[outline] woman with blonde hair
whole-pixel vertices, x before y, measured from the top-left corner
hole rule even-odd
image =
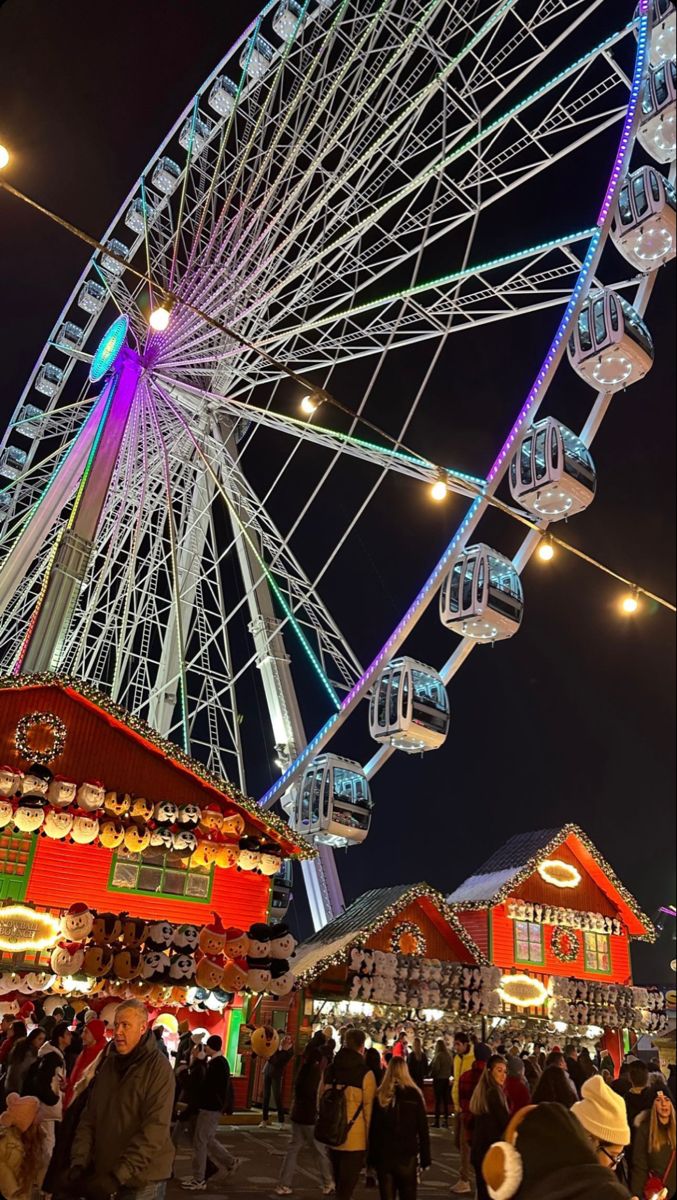
[[[378,1178],[381,1200],[416,1200],[419,1165],[423,1171],[431,1164],[429,1130],[423,1096],[411,1077],[406,1061],[401,1058],[393,1058],[389,1064],[374,1105],[370,1132],[369,1164],[375,1168]]]
[[[631,1184],[633,1193],[642,1199],[659,1194],[662,1188],[666,1188],[668,1197],[672,1200],[677,1191],[677,1172],[676,1167],[677,1145],[677,1130],[674,1106],[668,1096],[662,1090],[656,1096],[650,1110],[640,1115],[635,1122],[633,1142]]]

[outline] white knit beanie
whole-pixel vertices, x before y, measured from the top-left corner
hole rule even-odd
[[[608,1086],[601,1075],[595,1075],[584,1082],[581,1089],[582,1099],[573,1105],[571,1111],[588,1133],[600,1141],[613,1145],[627,1146],[630,1142],[631,1134],[627,1119],[625,1100]]]

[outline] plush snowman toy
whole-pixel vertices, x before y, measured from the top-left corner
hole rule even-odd
[[[30,766],[21,781],[21,790],[22,794],[39,794],[45,797],[47,796],[48,788],[52,778],[52,772],[44,765],[37,763]]]

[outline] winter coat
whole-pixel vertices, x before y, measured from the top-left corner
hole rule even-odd
[[[173,1072],[168,1060],[160,1051],[153,1033],[148,1031],[129,1055],[122,1055],[112,1046],[101,1066],[88,1094],[87,1103],[73,1142],[71,1165],[101,1175],[113,1172],[122,1187],[137,1188],[170,1178],[174,1157],[174,1148],[169,1134],[174,1095]]]
[[[357,1051],[342,1048],[337,1054],[325,1074],[325,1088],[334,1083],[344,1087],[348,1122],[352,1121],[362,1103],[362,1110],[350,1129],[346,1141],[335,1149],[339,1151],[365,1151],[367,1147],[369,1130],[376,1091],[376,1085],[373,1073],[365,1069],[364,1059]]]
[[[7,1200],[28,1200],[32,1190],[30,1181],[25,1189],[20,1189],[19,1183],[24,1157],[24,1145],[20,1131],[13,1127],[1,1127],[0,1132],[0,1195]]]
[[[452,1058],[447,1050],[436,1052],[430,1064],[430,1075],[433,1080],[450,1080],[453,1070]]]
[[[481,1075],[485,1068],[485,1062],[474,1060],[471,1068],[462,1075],[459,1081],[459,1108],[462,1115],[468,1141],[473,1118],[470,1112],[470,1101]]]
[[[36,1095],[40,1102],[38,1120],[62,1121],[63,1112],[63,1092],[66,1078],[65,1059],[61,1050],[47,1041],[40,1049],[36,1061],[24,1080],[24,1095]]]
[[[394,1166],[419,1157],[422,1169],[431,1165],[429,1128],[424,1103],[419,1090],[410,1088],[397,1088],[391,1105],[383,1107],[377,1098],[374,1104],[369,1137],[369,1164],[377,1170],[386,1172]]]
[[[106,1049],[107,1041],[103,1040],[83,1049],[78,1056],[70,1073],[63,1099],[63,1109],[67,1109],[74,1099],[85,1091],[92,1079],[102,1055]]]
[[[319,1053],[303,1061],[296,1077],[291,1113],[292,1122],[302,1125],[315,1125],[318,1113],[318,1097],[324,1066],[324,1061]]]
[[[464,1055],[456,1054],[453,1056],[452,1065],[453,1081],[452,1090],[452,1102],[455,1110],[460,1110],[460,1080],[463,1074],[471,1070],[475,1061],[475,1056],[474,1051],[472,1048]]]
[[[669,1164],[672,1153],[672,1149],[666,1141],[659,1151],[649,1152],[650,1113],[640,1115],[633,1130],[631,1184],[632,1194],[642,1198],[644,1186],[649,1175],[653,1173],[663,1178]],[[672,1166],[665,1182],[670,1200],[674,1197],[677,1190],[677,1160],[673,1159]]]
[[[8,1061],[8,1067],[5,1085],[5,1094],[16,1092],[21,1095],[25,1079],[29,1071],[37,1059],[37,1050],[33,1050],[33,1044],[26,1039],[19,1039],[12,1048]]]
[[[410,1075],[416,1085],[423,1090],[424,1082],[429,1074],[429,1063],[426,1055],[423,1052],[419,1058],[413,1052],[409,1054],[407,1062]]]
[[[472,1125],[471,1152],[471,1158],[476,1170],[480,1169],[485,1155],[491,1145],[502,1139],[510,1117],[508,1106],[498,1088],[491,1088],[488,1092],[488,1099],[489,1111],[479,1115],[471,1115]]]
[[[267,1060],[264,1067],[264,1078],[272,1079],[277,1078],[281,1079],[287,1066],[293,1055],[293,1049],[285,1050],[278,1050]]]
[[[207,1059],[206,1068],[201,1076],[196,1087],[195,1098],[196,1105],[199,1110],[222,1113],[225,1109],[228,1097],[230,1074],[229,1064],[223,1055],[218,1055]]]
[[[576,1166],[560,1167],[549,1176],[542,1178],[531,1186],[522,1186],[518,1193],[519,1200],[628,1200],[629,1194],[624,1186],[605,1165],[581,1164]]]
[[[638,1117],[651,1108],[655,1097],[655,1092],[648,1086],[640,1092],[628,1091],[624,1097],[626,1106],[628,1123],[631,1129],[632,1129]]]
[[[531,1095],[527,1085],[523,1076],[508,1076],[504,1085],[504,1089],[511,1116],[523,1108],[531,1104]]]

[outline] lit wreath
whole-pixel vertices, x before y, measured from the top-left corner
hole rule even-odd
[[[427,951],[427,943],[426,938],[419,926],[409,922],[402,922],[393,928],[390,941],[391,951],[396,954],[402,953],[401,944],[402,937],[409,936],[415,941],[416,953],[421,956],[425,955]]]
[[[17,725],[15,736],[15,745],[21,758],[45,765],[57,758],[64,752],[67,734],[66,726],[55,714],[47,712],[35,712],[21,718]],[[50,748],[43,750],[35,750],[30,743],[30,732],[37,727],[46,727],[51,734],[52,744]]]
[[[551,947],[553,952],[558,960],[563,963],[570,963],[576,960],[580,951],[580,943],[577,934],[572,930],[565,927],[559,926],[553,929],[551,940]]]

